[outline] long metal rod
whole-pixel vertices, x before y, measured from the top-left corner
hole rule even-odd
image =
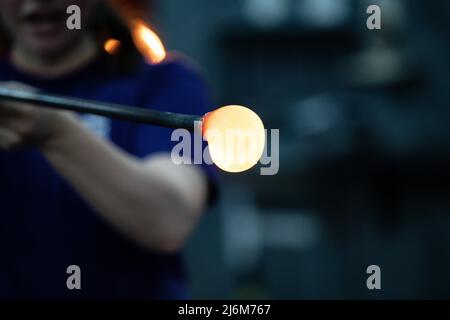
[[[106,103],[62,96],[8,88],[0,86],[0,100],[6,100],[10,101],[28,103],[44,107],[49,107],[77,112],[94,114],[113,118],[123,120],[142,123],[171,128],[183,128],[193,132],[202,120],[201,116],[188,115],[134,107],[116,104]]]

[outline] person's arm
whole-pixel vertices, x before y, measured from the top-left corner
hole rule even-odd
[[[201,171],[193,166],[178,166],[173,164],[169,155],[153,156],[144,161],[130,156],[106,141],[96,136],[87,130],[76,120],[67,120],[65,130],[40,148],[49,161],[101,215],[126,234],[147,247],[167,251],[173,251],[179,249],[194,227],[203,209],[207,192],[205,180]]]
[[[33,142],[58,172],[68,180],[71,184],[96,211],[119,230],[145,247],[165,252],[175,252],[181,248],[191,233],[205,207],[207,191],[206,178],[201,170],[193,166],[178,166],[172,163],[169,155],[161,154],[142,160],[127,154],[115,146],[90,132],[72,115],[63,112],[49,111],[22,105],[0,104],[0,148],[7,149],[29,141]]]

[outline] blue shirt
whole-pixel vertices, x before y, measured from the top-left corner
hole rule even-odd
[[[150,251],[138,246],[119,233],[95,213],[92,209],[46,161],[36,149],[30,147],[10,152],[0,152],[0,298],[54,298],[58,299],[83,298],[183,299],[188,297],[184,270],[180,254],[169,255]],[[142,63],[134,72],[125,74],[108,72],[103,57],[99,58],[69,75],[53,80],[39,79],[18,71],[6,60],[0,60],[0,81],[18,81],[44,90],[50,93],[182,113],[200,115],[205,114],[210,105],[207,91],[202,81],[194,71],[180,63],[170,62],[154,66]],[[86,125],[128,152],[138,157],[144,157],[156,152],[169,152],[175,143],[171,141],[171,130],[157,127],[120,121],[89,115],[80,115]],[[81,270],[81,290],[67,290],[66,281],[69,276],[66,272],[69,265],[78,265]]]

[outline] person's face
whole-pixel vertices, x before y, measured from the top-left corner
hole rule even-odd
[[[78,41],[80,36],[87,31],[86,17],[96,0],[0,0],[0,12],[1,18],[9,34],[13,40],[15,46],[25,49],[28,53],[36,55],[43,56],[58,54]],[[66,14],[67,8],[71,5],[76,5],[80,7],[81,11],[81,30],[68,30],[66,23],[71,14]]]

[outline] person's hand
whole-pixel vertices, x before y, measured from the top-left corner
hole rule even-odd
[[[64,133],[66,120],[67,122],[72,115],[68,112],[54,110],[33,106],[33,105],[0,100],[0,150],[11,150],[26,145],[33,145],[39,147],[43,147],[53,139]],[[32,88],[19,83],[9,82],[0,82],[0,86],[5,86],[17,89],[30,90],[36,90]]]

